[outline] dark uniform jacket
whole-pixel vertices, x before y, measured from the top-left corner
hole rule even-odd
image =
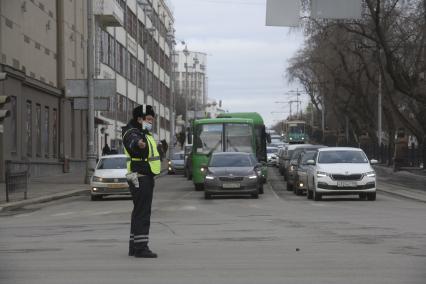
[[[124,127],[122,127],[122,136],[123,144],[128,154],[133,158],[138,158],[143,160],[141,161],[131,161],[131,171],[136,172],[140,174],[154,176],[150,168],[149,164],[146,160],[149,154],[149,147],[148,142],[146,136],[148,133],[148,131],[142,129],[142,125],[133,119]],[[138,141],[142,139],[147,146],[142,150],[138,145]]]

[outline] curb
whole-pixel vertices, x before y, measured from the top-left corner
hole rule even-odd
[[[390,184],[386,184],[386,189],[381,188],[381,187],[377,188],[377,191],[383,192],[392,195],[408,199],[426,203],[426,195],[422,192],[415,191],[407,189],[403,187]]]
[[[80,190],[75,190],[54,194],[40,197],[19,201],[8,203],[4,205],[0,206],[0,212],[2,212],[8,210],[12,210],[16,209],[29,205],[48,202],[65,198],[81,194],[82,193],[88,192],[88,189],[78,189]]]
[[[7,203],[3,205],[0,205],[0,212],[13,210],[29,205],[49,202],[52,201],[66,198],[78,195],[83,193],[90,192],[89,188],[85,189],[72,190],[64,192],[49,195],[30,199],[19,201]],[[154,177],[154,179],[157,179],[167,175],[167,170],[163,170],[160,174]]]

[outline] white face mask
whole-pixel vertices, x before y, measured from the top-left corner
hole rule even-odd
[[[148,131],[151,131],[152,129],[152,124],[148,122],[145,121],[144,120],[142,126],[144,127],[142,128]]]

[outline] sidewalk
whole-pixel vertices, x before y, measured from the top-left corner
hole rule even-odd
[[[392,168],[380,165],[374,165],[374,168],[376,171],[378,182],[378,191],[380,191],[395,195],[401,196],[406,198],[413,199],[424,202],[426,202],[426,171],[421,169],[411,168],[402,168],[400,171],[394,172]]]
[[[28,186],[27,199],[24,201],[24,193],[20,191],[12,194],[10,197],[10,202],[6,203],[6,194],[5,183],[0,183],[0,211],[12,210],[32,204],[49,202],[54,200],[61,199],[76,195],[89,193],[90,186],[84,183],[84,175],[72,173],[65,173],[60,175],[34,178],[31,178]],[[162,163],[162,173],[156,177],[161,177],[162,175],[167,174],[167,160],[165,159]]]

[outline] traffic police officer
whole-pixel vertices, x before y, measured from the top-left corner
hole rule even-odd
[[[133,117],[126,126],[122,128],[122,138],[126,154],[128,158],[127,163],[127,177],[134,206],[131,217],[131,225],[129,247],[129,256],[145,258],[156,258],[157,254],[153,253],[148,247],[150,222],[154,183],[154,176],[159,174],[161,170],[161,165],[160,158],[155,141],[151,133],[153,123],[155,115],[153,108],[149,105],[142,105],[137,107],[133,111]]]

